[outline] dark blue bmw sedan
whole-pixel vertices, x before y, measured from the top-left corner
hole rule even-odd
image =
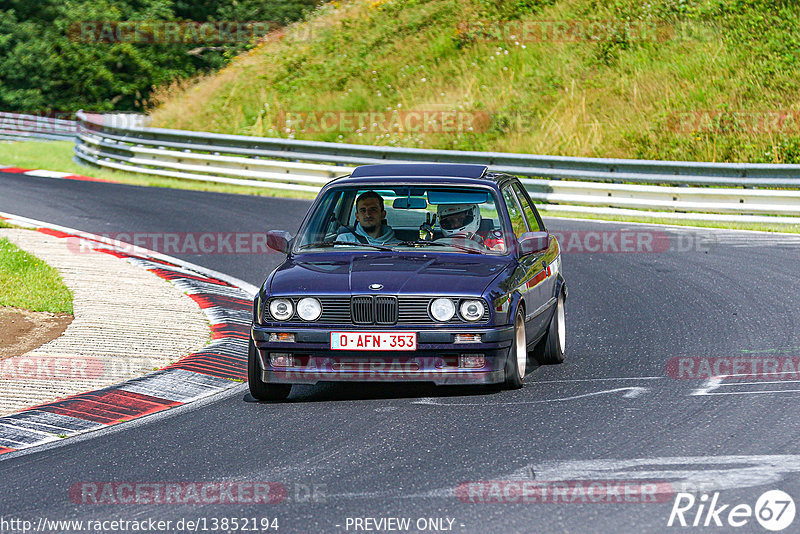
[[[268,246],[287,255],[286,261],[268,276],[255,299],[249,354],[249,389],[255,399],[278,400],[288,397],[292,384],[312,384],[322,381],[424,381],[439,384],[500,384],[508,388],[519,388],[531,361],[546,364],[563,362],[565,341],[564,304],[567,294],[557,239],[549,234],[521,182],[514,176],[491,172],[483,165],[442,164],[391,164],[362,166],[326,185],[310,208],[295,238],[282,231],[269,231]]]

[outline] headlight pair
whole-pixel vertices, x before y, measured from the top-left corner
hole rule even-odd
[[[307,297],[298,301],[297,306],[297,314],[302,320],[309,321],[314,321],[320,317],[322,310],[321,303],[315,298]],[[290,319],[294,313],[294,307],[291,300],[283,298],[270,300],[269,310],[272,317],[277,320],[284,321]]]
[[[437,322],[445,322],[449,321],[455,316],[456,308],[452,300],[448,298],[436,298],[431,304],[429,309],[431,315]],[[485,311],[484,304],[479,300],[463,300],[459,308],[460,315],[463,319],[472,322],[480,320]]]

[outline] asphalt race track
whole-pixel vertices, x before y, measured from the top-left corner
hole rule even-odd
[[[408,518],[410,531],[497,532],[767,532],[752,516],[741,529],[728,525],[728,513],[737,503],[752,506],[765,491],[779,489],[800,500],[800,375],[791,368],[800,358],[800,238],[550,219],[548,230],[562,233],[563,267],[568,286],[566,363],[532,370],[522,391],[508,391],[398,384],[296,386],[288,403],[254,403],[243,384],[232,393],[181,410],[0,459],[0,516],[28,520],[161,520],[173,523],[202,520],[209,530],[213,518],[277,518],[280,532],[332,532],[379,531],[370,519]],[[121,232],[262,232],[270,228],[296,231],[309,202],[52,179],[0,173],[0,211],[101,234]],[[92,504],[74,490],[103,482],[153,484],[172,482],[279,483],[286,489],[285,499],[275,504],[222,503],[146,504]],[[186,254],[173,255],[259,285],[281,258],[278,254]],[[688,524],[695,520],[702,495],[729,506],[719,515],[723,528],[702,512],[695,528],[667,527],[677,492],[694,489],[699,503],[684,513]],[[593,501],[576,490],[594,483],[603,488],[621,482],[669,488],[666,492],[616,495],[607,489]],[[510,489],[532,479],[565,490],[544,502],[521,502]],[[769,360],[780,367],[775,379],[747,376],[752,366]],[[711,380],[699,372],[703,364],[732,375]],[[645,245],[621,253],[626,231]],[[798,531],[799,518],[785,532]]]

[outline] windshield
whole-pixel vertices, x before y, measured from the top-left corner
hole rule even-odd
[[[478,254],[506,254],[508,231],[498,212],[496,198],[491,190],[475,187],[399,186],[392,188],[383,185],[375,188],[339,188],[328,191],[318,204],[315,211],[295,241],[294,252],[314,252],[337,249],[388,250],[393,251],[423,249],[439,252]]]

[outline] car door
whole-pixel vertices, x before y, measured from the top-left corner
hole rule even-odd
[[[558,257],[559,250],[557,241],[553,238],[547,251],[538,258],[544,270],[543,279],[540,284],[542,302],[541,306],[546,308],[543,312],[543,329],[548,327],[550,314],[546,313],[555,303],[553,299],[555,295],[557,278],[557,266],[552,264]],[[547,231],[539,214],[526,191],[519,182],[515,182],[512,186],[522,207],[522,210],[530,231]]]
[[[530,341],[540,336],[546,319],[541,310],[543,303],[548,299],[544,297],[542,284],[545,280],[547,269],[541,263],[542,252],[520,256],[513,278],[516,289],[520,294],[525,305],[526,315],[525,319],[527,339]],[[520,200],[513,183],[502,188],[502,194],[511,221],[512,229],[517,239],[525,232],[531,231],[523,210]],[[538,229],[538,225],[534,231]]]

